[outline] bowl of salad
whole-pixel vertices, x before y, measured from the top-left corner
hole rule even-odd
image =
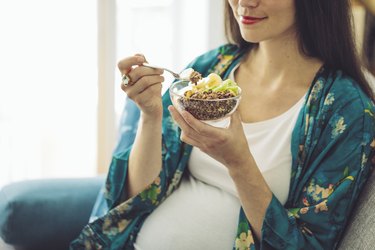
[[[173,83],[169,89],[170,97],[175,108],[180,112],[184,110],[190,113],[197,119],[203,121],[219,121],[229,117],[238,107],[241,97],[241,88],[231,79],[222,80],[220,76],[214,73],[210,73],[207,77],[202,78],[197,81],[193,82],[190,80],[180,80]]]

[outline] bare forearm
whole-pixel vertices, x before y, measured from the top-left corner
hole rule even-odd
[[[257,238],[260,239],[261,237],[261,231],[264,218],[267,209],[272,198],[272,193],[264,179],[255,162],[253,158],[250,158],[245,166],[230,168],[235,170],[230,171],[230,174],[236,186],[240,199],[243,208],[247,218],[251,224]]]
[[[135,140],[129,159],[129,163],[127,184],[128,190],[127,197],[129,198],[139,193],[157,177],[160,172],[162,164],[161,147],[162,136],[161,135],[161,118],[156,121],[143,116],[141,116],[137,133]]]

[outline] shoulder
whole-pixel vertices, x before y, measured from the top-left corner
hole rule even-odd
[[[196,57],[187,67],[188,68],[190,67],[202,73],[208,72],[220,62],[224,60],[231,60],[242,52],[242,49],[235,45],[231,44],[225,44],[210,50]]]
[[[368,99],[367,95],[364,92],[361,88],[358,82],[348,75],[342,71],[340,70],[334,70],[336,71],[331,71],[327,80],[332,82],[330,88],[330,92],[335,92],[336,94],[340,94],[341,99],[342,98],[349,99],[360,99],[358,100]]]
[[[375,106],[371,99],[362,89],[356,80],[339,70],[324,70],[325,72],[321,74],[311,89],[320,89],[319,93],[314,93],[317,99],[315,103],[318,113],[316,117],[323,124],[329,124],[336,128],[338,124],[343,127],[351,128],[351,132],[365,133],[373,137],[375,133],[374,129],[375,125]]]
[[[354,112],[363,111],[367,109],[374,111],[374,104],[370,98],[362,89],[358,82],[344,72],[340,70],[324,70],[326,71],[320,75],[321,76],[317,79],[318,85],[320,80],[322,90],[321,103],[323,107],[331,104],[333,109],[343,109],[348,112]]]
[[[208,51],[202,54],[195,58],[195,60],[191,63],[197,63],[198,61],[205,60],[205,59],[208,60],[215,58],[216,58],[219,56],[227,56],[234,55],[240,52],[242,50],[236,45],[227,43],[215,48]]]

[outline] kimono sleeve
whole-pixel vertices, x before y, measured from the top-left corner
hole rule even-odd
[[[260,243],[261,249],[334,249],[339,241],[348,219],[361,190],[370,174],[372,168],[375,143],[374,138],[374,104],[362,94],[353,94],[348,99],[348,93],[358,93],[358,89],[353,89],[349,84],[347,89],[344,88],[340,91],[335,91],[335,87],[320,101],[325,103],[316,116],[309,123],[315,123],[308,143],[310,147],[306,150],[306,144],[297,145],[299,149],[299,155],[303,155],[304,161],[300,176],[295,177],[294,199],[288,201],[286,209],[274,195],[265,213],[262,229],[262,235]],[[306,114],[303,119],[309,120]]]
[[[178,185],[183,173],[184,166],[186,166],[188,151],[186,145],[181,143],[178,135],[177,126],[173,125],[170,118],[167,116],[163,118],[163,127],[162,152],[163,166],[159,174],[150,185],[146,187],[138,194],[128,199],[125,199],[127,191],[126,180],[130,153],[132,146],[130,145],[127,149],[120,153],[114,155],[112,159],[106,183],[107,188],[106,195],[108,210],[105,214],[85,226],[78,238],[71,243],[70,249],[130,249],[142,224],[147,215],[153,211]]]

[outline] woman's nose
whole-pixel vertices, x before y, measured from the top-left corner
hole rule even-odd
[[[242,7],[253,7],[253,8],[258,6],[261,0],[239,0],[239,5]]]

